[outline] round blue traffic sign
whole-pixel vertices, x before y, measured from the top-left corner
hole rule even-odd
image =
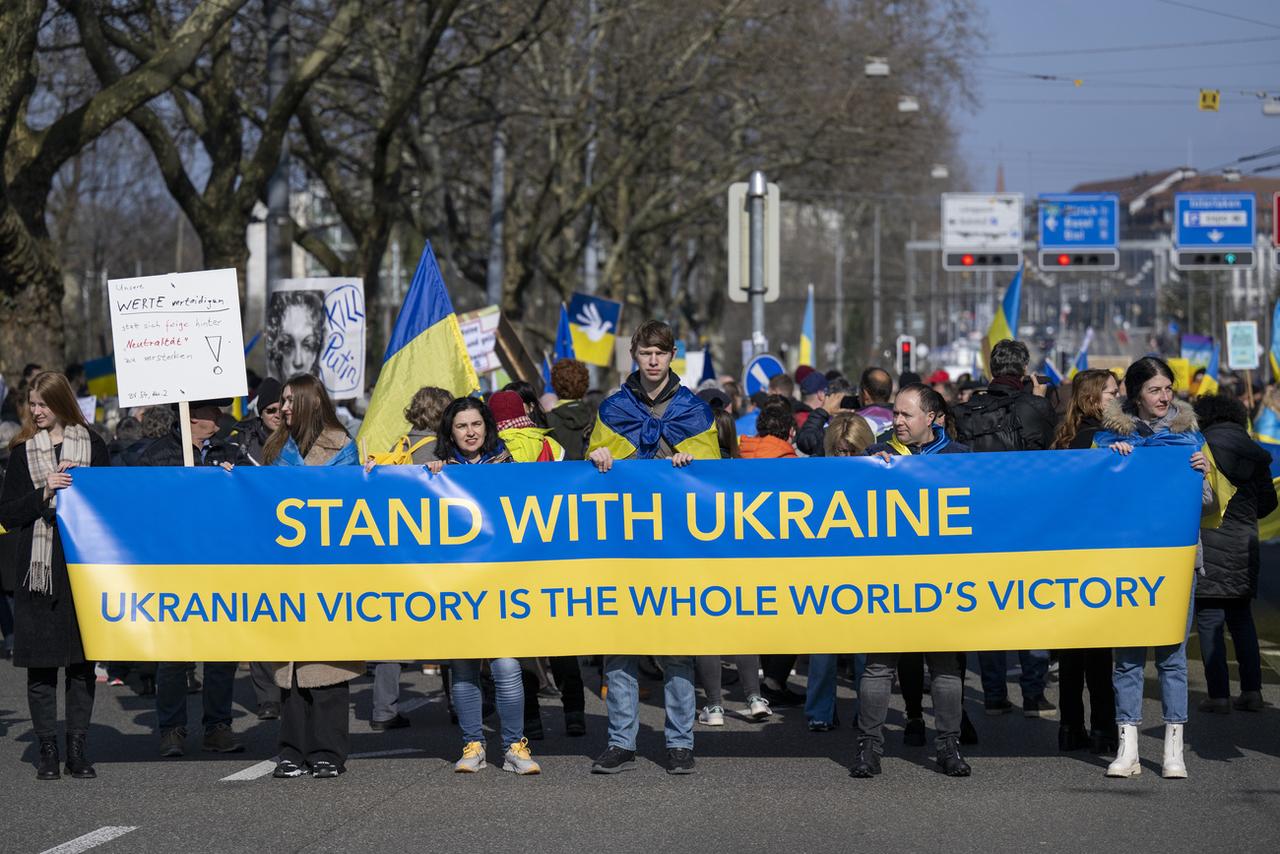
[[[785,369],[780,360],[770,354],[762,354],[752,359],[747,365],[744,371],[743,386],[748,396],[761,391],[768,391],[769,382],[772,377],[785,373]]]

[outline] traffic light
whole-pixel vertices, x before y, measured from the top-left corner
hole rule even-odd
[[[1112,271],[1119,269],[1119,256],[1117,250],[1080,250],[1071,252],[1050,250],[1041,250],[1039,254],[1039,265],[1042,270],[1065,270],[1070,269]]]
[[[1180,270],[1209,270],[1252,269],[1255,265],[1255,252],[1249,249],[1233,250],[1228,249],[1211,251],[1201,250],[1180,250],[1174,253],[1174,266]]]
[[[943,254],[943,270],[952,271],[983,270],[988,271],[1017,271],[1021,265],[1021,258],[1020,253],[1012,252],[988,252],[984,251],[964,252],[956,252],[950,251]]]
[[[916,340],[914,336],[908,335],[900,335],[897,339],[897,372],[900,376],[904,372],[915,370],[914,364]]]

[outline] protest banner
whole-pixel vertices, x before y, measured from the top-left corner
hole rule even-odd
[[[458,316],[459,327],[469,356],[478,375],[484,375],[499,370],[503,367],[497,351],[498,328],[501,320],[501,310],[495,305],[465,313]]]
[[[116,379],[121,407],[128,407],[247,395],[247,385],[236,270],[216,270],[108,280],[108,291],[116,367]]]
[[[199,469],[102,468],[80,471],[58,502],[58,517],[86,654],[98,660],[367,660],[616,653],[693,654],[914,651],[1141,646],[1175,643],[1184,637],[1200,517],[1200,476],[1188,466],[1189,448],[1144,448],[1127,458],[1099,451],[954,455],[930,457],[701,461],[681,470],[661,461],[620,463],[603,475],[587,463],[560,463],[526,471],[508,466],[458,466],[432,476],[423,467]],[[208,512],[210,524],[193,524],[193,515]]]
[[[332,398],[339,400],[360,396],[364,392],[366,317],[362,279],[331,277],[284,279],[277,282],[268,301],[266,332],[267,374],[283,382],[299,374],[310,374],[319,378]]]

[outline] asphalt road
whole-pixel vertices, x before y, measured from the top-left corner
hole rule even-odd
[[[1132,780],[1106,780],[1104,758],[1056,752],[1057,721],[983,716],[976,674],[969,674],[966,699],[982,741],[966,751],[975,776],[957,781],[936,773],[928,750],[901,745],[901,703],[895,694],[883,777],[856,781],[846,775],[853,744],[851,685],[841,683],[839,713],[845,725],[834,733],[810,734],[800,710],[786,710],[764,725],[730,717],[723,730],[697,730],[697,774],[673,778],[663,772],[659,684],[644,708],[639,768],[614,778],[589,775],[590,759],[605,746],[604,704],[590,696],[588,737],[567,739],[557,701],[543,702],[547,739],[532,745],[545,773],[520,779],[493,766],[474,777],[451,773],[461,738],[449,722],[438,679],[406,671],[401,702],[414,703],[411,728],[379,734],[369,729],[370,680],[354,682],[351,726],[354,754],[347,774],[335,781],[271,779],[276,727],[256,720],[247,672],[238,678],[235,728],[248,746],[243,755],[158,758],[153,703],[130,690],[100,685],[90,744],[99,779],[37,782],[22,672],[0,662],[0,852],[340,851],[723,851],[728,850],[893,851],[1274,851],[1280,832],[1280,591],[1280,549],[1268,549],[1265,563],[1274,568],[1258,603],[1269,665],[1264,671],[1265,712],[1204,716],[1194,708],[1205,690],[1198,658],[1191,663],[1191,719],[1187,729],[1189,781],[1161,780],[1159,702],[1147,699],[1141,747],[1145,773]],[[199,697],[192,696],[190,718],[199,719]],[[1158,696],[1149,666],[1147,697]],[[729,689],[729,708],[738,708],[736,687]],[[494,733],[489,758],[501,762]]]

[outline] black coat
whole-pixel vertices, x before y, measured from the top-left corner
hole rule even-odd
[[[1104,428],[1101,420],[1092,416],[1085,416],[1081,420],[1076,433],[1069,445],[1069,449],[1089,449],[1093,447],[1094,434]]]
[[[1051,447],[1055,432],[1057,417],[1052,405],[1048,401],[1025,390],[1015,390],[998,378],[984,391],[975,392],[969,403],[955,405],[951,411],[959,436],[964,437],[967,433],[965,422],[972,412],[984,399],[990,402],[1008,402],[1016,421],[1015,427],[1021,439],[1022,450],[1044,450]]]
[[[26,443],[22,443],[13,449],[0,493],[0,522],[8,532],[4,538],[11,541],[6,569],[13,572],[15,637],[13,664],[19,667],[60,667],[84,662],[85,658],[60,535],[55,523],[52,553],[52,593],[48,595],[28,591],[23,584],[31,556],[34,522],[41,517],[51,523],[55,522],[55,511],[43,500],[43,491],[33,487],[27,460]],[[106,466],[110,464],[106,443],[91,430],[91,466]],[[54,452],[61,454],[59,445]]]
[[[1201,529],[1204,554],[1204,574],[1197,582],[1196,599],[1236,598],[1253,598],[1256,594],[1260,560],[1259,551],[1258,520],[1277,509],[1277,497],[1270,473],[1271,455],[1251,439],[1244,427],[1231,422],[1219,422],[1202,429],[1217,468],[1237,488],[1223,515],[1222,524],[1216,529]]]

